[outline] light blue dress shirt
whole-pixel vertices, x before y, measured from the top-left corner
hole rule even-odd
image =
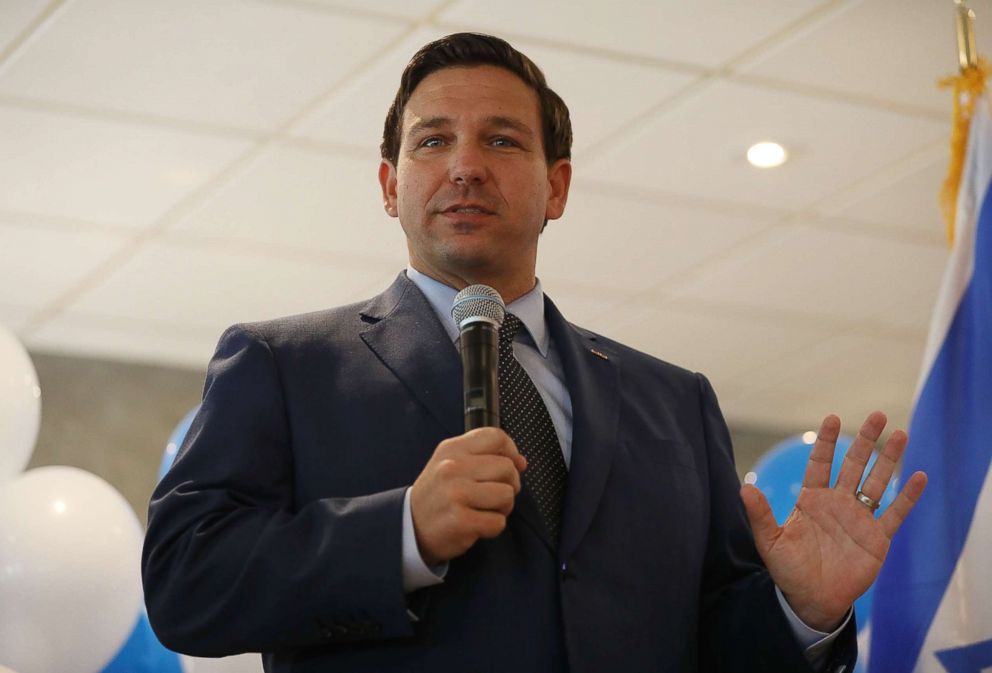
[[[534,288],[507,306],[507,310],[518,318],[526,329],[518,333],[513,344],[514,355],[534,383],[548,409],[562,448],[566,465],[570,465],[572,432],[572,413],[571,400],[565,381],[563,369],[559,356],[549,334],[544,312],[544,296],[539,279]],[[456,290],[408,267],[407,274],[425,296],[456,346],[460,337],[459,329],[450,313]]]

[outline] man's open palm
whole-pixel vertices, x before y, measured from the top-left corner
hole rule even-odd
[[[924,490],[928,478],[921,472],[914,473],[881,517],[876,518],[872,509],[855,497],[859,492],[876,503],[880,501],[907,442],[907,435],[898,429],[889,437],[860,491],[858,487],[874,447],[886,424],[886,416],[875,411],[866,420],[846,455],[834,487],[828,483],[841,420],[829,415],[823,422],[814,445],[795,507],[783,525],[779,526],[764,495],[754,485],[745,485],[740,492],[754,533],[756,546],[774,581],[798,616],[808,625],[822,631],[831,631],[837,626],[855,600],[866,591],[878,576],[892,538]]]

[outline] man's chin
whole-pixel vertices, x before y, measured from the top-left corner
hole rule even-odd
[[[503,260],[494,252],[493,247],[482,241],[461,241],[445,247],[439,251],[439,262],[451,268],[465,270],[484,269],[499,265]]]

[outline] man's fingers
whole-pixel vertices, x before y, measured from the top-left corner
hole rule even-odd
[[[755,540],[756,547],[762,556],[774,543],[779,531],[779,527],[767,499],[759,489],[750,484],[745,484],[740,491]]]
[[[886,442],[861,489],[864,493],[876,501],[880,501],[888,485],[895,467],[902,455],[908,440],[906,433],[900,430],[895,430]]]
[[[807,465],[804,477],[803,486],[810,488],[828,488],[834,452],[840,429],[840,420],[837,416],[830,414],[822,422]]]
[[[898,496],[886,509],[879,520],[887,537],[891,540],[922,494],[927,482],[927,475],[922,472],[916,472],[909,479]]]
[[[498,512],[505,516],[509,515],[513,508],[516,492],[507,483],[485,482],[472,484],[466,498],[466,504],[471,508],[477,510]]]
[[[879,411],[875,411],[868,416],[848,450],[844,460],[836,483],[834,488],[840,490],[854,493],[861,481],[865,467],[874,449],[876,443],[886,423],[886,415]]]
[[[504,456],[511,459],[519,471],[525,469],[527,462],[525,457],[520,453],[512,439],[501,428],[485,427],[472,430],[460,436],[446,441],[466,452],[475,455],[488,454]]]
[[[513,461],[504,456],[484,455],[474,456],[466,468],[465,477],[476,482],[497,482],[509,485],[513,488],[515,494],[521,491],[521,478],[520,473]]]
[[[506,528],[506,516],[498,512],[480,511],[476,513],[476,524],[475,529],[479,537],[484,538],[493,538],[499,535]]]

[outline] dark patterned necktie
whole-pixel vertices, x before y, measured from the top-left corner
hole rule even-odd
[[[513,340],[523,323],[513,314],[507,313],[500,330],[498,383],[501,426],[513,440],[529,464],[523,475],[524,484],[532,494],[553,538],[557,540],[559,536],[567,475],[567,471],[558,437],[547,408],[533,382],[514,356],[512,348]]]

